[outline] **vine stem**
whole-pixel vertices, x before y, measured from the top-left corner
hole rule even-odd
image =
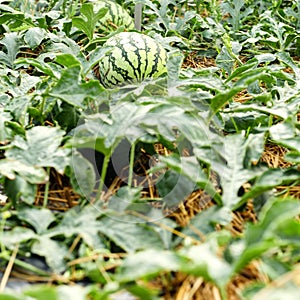
[[[220,295],[222,300],[227,300],[228,299],[227,296],[226,289],[222,286],[223,287],[219,287],[219,289]]]
[[[1,216],[0,225],[0,237],[1,237],[4,231],[5,224],[6,220],[7,219],[3,217],[3,215]],[[5,246],[4,244],[0,242],[0,245],[1,253],[4,253],[6,249],[5,250]]]
[[[0,284],[0,292],[3,292],[4,290],[10,275],[12,269],[16,258],[19,247],[19,244],[17,244],[14,249],[12,255],[11,255],[4,273]]]
[[[43,208],[46,208],[47,207],[48,199],[49,192],[50,180],[50,167],[47,167],[48,180],[45,186],[45,190],[43,202]]]
[[[131,147],[130,154],[130,163],[129,167],[128,182],[128,186],[131,186],[132,185],[133,175],[133,171],[135,156],[135,148],[136,144],[134,142]]]
[[[34,273],[41,276],[47,276],[51,275],[47,272],[43,270],[36,267],[29,263],[27,263],[17,258],[16,258],[13,260],[14,264],[18,266]],[[12,256],[8,251],[3,252],[5,253],[1,253],[0,257],[5,260],[10,261]],[[19,249],[15,248],[13,253],[16,252]]]
[[[101,174],[99,186],[96,196],[95,201],[96,202],[101,199],[102,192],[104,187],[105,179],[107,171],[110,158],[110,157],[111,156],[106,154],[104,157],[103,163],[101,171]]]

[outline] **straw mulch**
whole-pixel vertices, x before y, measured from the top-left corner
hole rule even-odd
[[[80,200],[80,196],[74,192],[72,188],[69,180],[67,176],[64,176],[56,172],[55,169],[51,169],[50,174],[50,183],[48,191],[45,184],[39,185],[34,204],[37,206],[47,206],[50,210],[65,211],[69,209],[74,206],[78,205]]]

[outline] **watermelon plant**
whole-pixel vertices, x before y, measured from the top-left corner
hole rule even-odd
[[[4,1],[0,6],[0,299],[223,299],[299,299],[299,214],[300,153],[299,138],[299,1],[242,1],[238,0],[208,1],[170,0],[104,1],[29,0],[25,1]],[[141,28],[132,26],[135,15],[142,6]]]

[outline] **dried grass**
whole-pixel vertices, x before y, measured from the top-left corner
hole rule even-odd
[[[80,196],[74,192],[72,188],[68,178],[58,173],[53,169],[51,169],[50,176],[50,187],[47,196],[48,201],[46,202],[48,208],[54,210],[65,211],[74,206],[78,205],[79,203]],[[38,206],[43,206],[45,197],[45,185],[38,185],[38,189],[34,204]]]
[[[182,68],[195,68],[195,69],[199,68],[203,68],[212,67],[216,66],[214,58],[204,57],[206,56],[200,56],[196,54],[198,53],[194,51],[187,54],[182,65]]]
[[[292,166],[292,163],[289,162],[285,160],[285,154],[287,153],[287,149],[279,145],[273,144],[274,143],[269,143],[265,145],[265,149],[261,158],[261,162],[263,162],[267,164],[269,168],[283,168],[281,169],[287,168]],[[276,187],[277,193],[281,195],[281,197],[292,197],[298,199],[300,199],[300,184],[296,185],[289,185],[283,186],[285,185],[278,186]]]

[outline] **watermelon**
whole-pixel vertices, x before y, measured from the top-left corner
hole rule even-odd
[[[166,59],[167,55],[165,49],[154,39],[146,35],[135,32],[122,32],[113,36],[107,40],[104,46],[112,46],[112,48],[107,54],[99,63],[93,71],[104,87],[112,87],[118,85],[123,85],[129,83],[134,83],[143,81],[146,78],[154,78],[159,76],[166,72]]]
[[[108,10],[105,16],[99,20],[96,26],[96,30],[104,32],[115,30],[117,27],[124,26],[128,29],[134,29],[134,20],[124,8],[116,2],[108,0],[89,0],[89,2],[93,4],[94,8],[94,12],[98,11],[102,8],[108,8]]]

